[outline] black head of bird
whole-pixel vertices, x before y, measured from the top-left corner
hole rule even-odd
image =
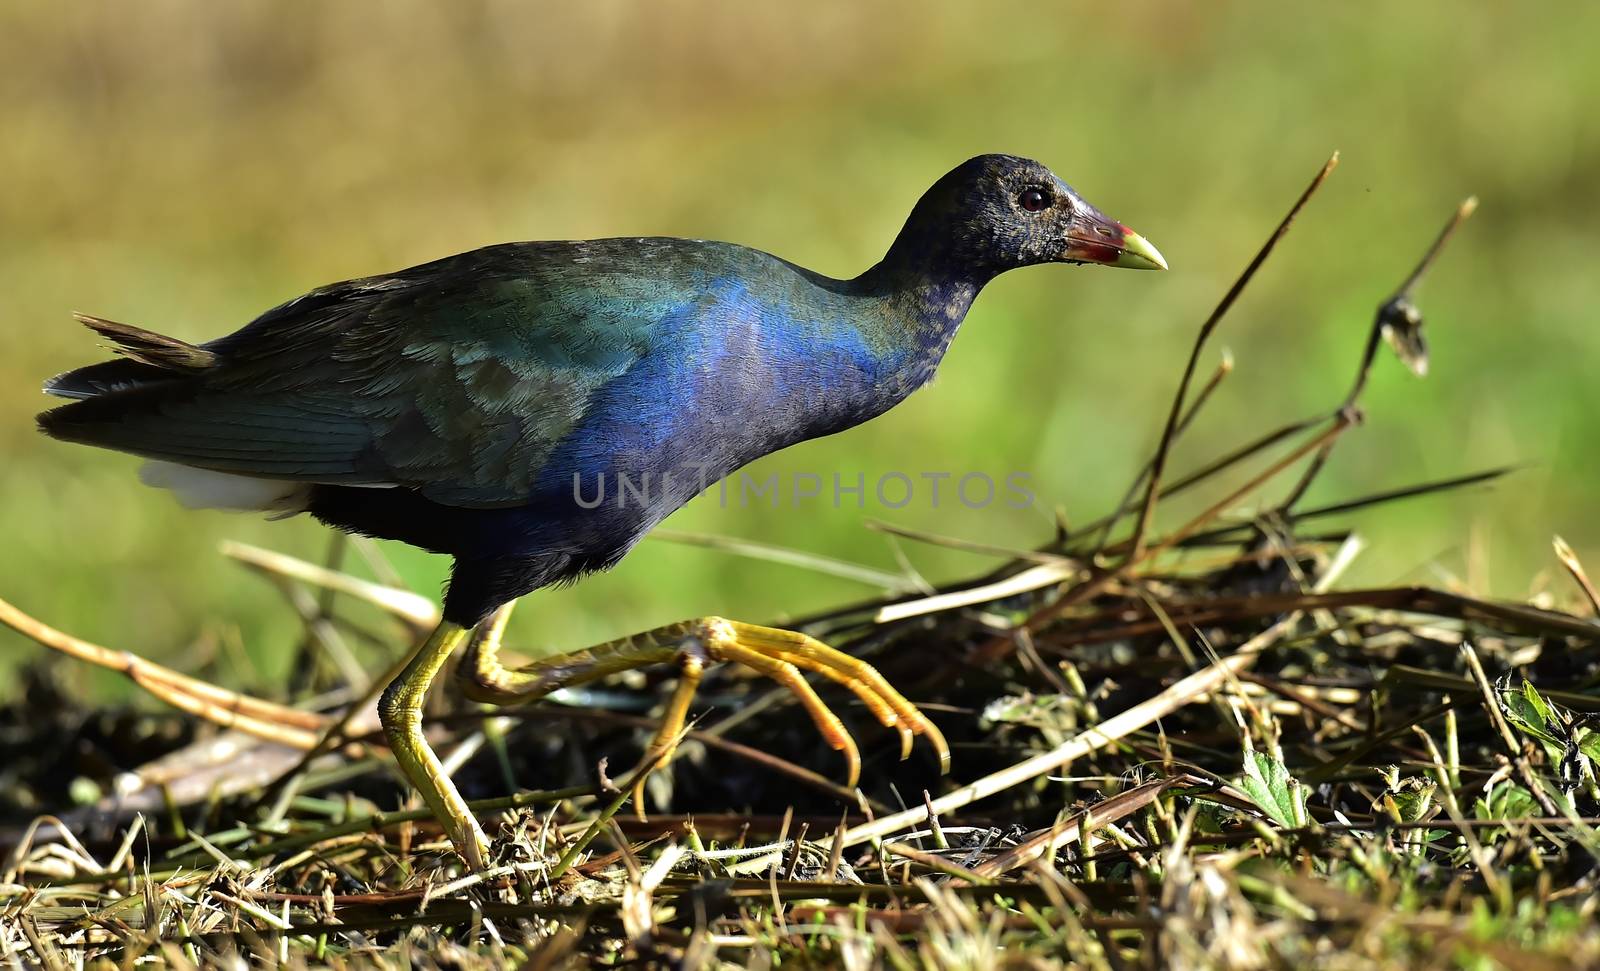
[[[1093,263],[1139,269],[1166,269],[1164,258],[1144,238],[1084,201],[1072,188],[1043,165],[1032,160],[1008,155],[983,155],[969,160],[939,179],[916,204],[896,245],[897,256],[926,269],[984,280],[1011,269],[1047,263]]]

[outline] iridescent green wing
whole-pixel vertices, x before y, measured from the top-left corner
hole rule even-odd
[[[662,280],[605,251],[584,256],[586,244],[508,244],[453,257],[397,274],[332,285],[274,309],[236,333],[203,346],[217,361],[201,372],[153,380],[56,409],[42,419],[48,431],[62,437],[198,467],[244,475],[356,486],[405,486],[447,505],[486,507],[522,503],[547,456],[580,426],[597,391],[650,353],[663,317],[680,302]]]

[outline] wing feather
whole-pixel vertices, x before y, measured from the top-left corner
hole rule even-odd
[[[322,483],[415,488],[436,502],[487,508],[524,502],[551,452],[581,424],[596,393],[648,355],[660,322],[676,308],[659,279],[633,272],[626,258],[576,260],[588,243],[508,244],[452,257],[389,276],[333,284],[275,308],[233,334],[197,347],[124,325],[118,333],[191,366],[184,370],[130,370],[131,361],[108,362],[68,373],[51,385],[56,393],[81,399],[40,415],[41,428],[55,437],[117,449],[154,459],[239,475]]]

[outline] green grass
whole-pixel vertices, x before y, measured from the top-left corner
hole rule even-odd
[[[0,961],[51,967],[252,963],[291,967],[816,967],[875,968],[1144,967],[1545,968],[1600,962],[1592,873],[1600,856],[1595,598],[1579,556],[1563,550],[1565,575],[1533,604],[1485,598],[1484,537],[1458,526],[1467,580],[1372,589],[1385,558],[1416,555],[1419,524],[1482,490],[1440,487],[1340,516],[1309,516],[1322,497],[1414,483],[1392,467],[1368,474],[1373,430],[1391,421],[1418,435],[1453,425],[1417,414],[1424,384],[1398,399],[1386,350],[1364,397],[1365,428],[1341,410],[1269,450],[1218,466],[1210,460],[1289,418],[1330,414],[1349,380],[1377,297],[1347,344],[1315,366],[1287,363],[1271,375],[1282,384],[1318,378],[1292,409],[1233,418],[1220,442],[1210,434],[1244,376],[1229,377],[1175,442],[1164,484],[1210,465],[1193,493],[1165,502],[1149,535],[1135,527],[1137,504],[1116,509],[1128,476],[1106,488],[1113,527],[1060,533],[1037,521],[1014,542],[1052,551],[1023,558],[935,537],[901,539],[909,563],[946,556],[962,606],[859,593],[804,556],[782,568],[813,583],[768,592],[781,612],[805,613],[814,598],[833,609],[796,625],[868,660],[921,707],[952,743],[953,769],[943,778],[925,743],[897,762],[894,741],[839,685],[820,685],[866,756],[859,790],[840,792],[838,761],[783,689],[713,668],[671,772],[651,777],[642,804],[628,807],[631,764],[666,686],[630,672],[599,685],[597,695],[491,713],[436,690],[431,740],[495,837],[489,875],[467,875],[425,811],[405,811],[392,763],[364,727],[304,766],[301,753],[368,679],[339,665],[342,642],[384,665],[413,634],[353,598],[294,587],[295,569],[246,578],[242,568],[196,573],[219,583],[280,581],[310,612],[303,622],[269,598],[254,598],[297,651],[292,683],[252,664],[237,623],[197,622],[208,634],[179,666],[232,688],[299,703],[275,745],[139,706],[86,706],[77,663],[29,664],[26,690],[0,717]],[[384,558],[360,542],[334,548],[332,566],[385,578]],[[656,543],[643,558],[706,557],[735,573],[760,564],[720,551]],[[1313,448],[1338,441],[1308,497],[1281,500]],[[146,521],[109,520],[94,549],[137,549]],[[1330,199],[1325,187],[1266,270],[1268,280]],[[1398,280],[1430,237],[1436,217],[1397,263]],[[521,624],[511,646],[533,654],[546,646]],[[994,408],[1026,395],[996,375]],[[1140,421],[1108,391],[1101,416]],[[135,572],[114,562],[104,569],[123,591]],[[302,529],[302,548],[321,556],[325,537]],[[174,599],[119,605],[137,618]],[[416,582],[416,561],[402,561],[398,583]],[[598,608],[586,620],[628,619]]]
[[[495,837],[488,875],[467,875],[425,811],[397,811],[394,766],[380,751],[342,743],[307,767],[296,749],[201,727],[182,715],[123,716],[31,696],[0,724],[0,958],[29,966],[211,966],[240,960],[293,968],[840,967],[854,969],[1281,967],[1514,969],[1592,966],[1600,957],[1592,874],[1600,852],[1600,745],[1593,603],[1565,611],[1408,589],[1352,591],[1343,584],[1363,546],[1345,530],[1316,541],[1297,532],[1290,511],[1129,562],[1088,536],[1069,539],[1061,554],[1114,565],[959,609],[929,609],[907,622],[875,616],[888,598],[840,610],[806,628],[868,659],[933,717],[953,744],[952,775],[941,779],[924,744],[896,763],[893,739],[835,684],[821,690],[861,741],[867,764],[858,791],[839,794],[837,754],[825,751],[786,690],[712,669],[671,773],[651,778],[643,805],[628,806],[631,777],[605,765],[630,765],[653,722],[633,715],[663,697],[663,686],[624,676],[601,686],[607,701],[504,709],[504,718],[468,705],[430,723],[438,751],[481,745],[452,772]],[[325,598],[318,619],[347,638],[377,627],[345,596]],[[317,649],[298,693],[309,697],[343,687]],[[1026,563],[1011,561],[999,573],[1023,577]]]

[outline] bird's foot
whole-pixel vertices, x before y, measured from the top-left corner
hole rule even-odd
[[[949,770],[950,754],[945,740],[936,726],[890,684],[873,666],[802,633],[710,617],[673,626],[680,630],[675,661],[680,665],[680,680],[664,714],[661,725],[635,775],[634,802],[641,812],[643,788],[649,772],[669,762],[682,735],[689,706],[707,663],[724,662],[741,664],[779,683],[796,697],[828,744],[845,755],[849,786],[854,787],[860,778],[861,760],[858,745],[835,713],[820,699],[804,676],[805,671],[817,673],[850,689],[883,725],[898,730],[902,741],[901,759],[908,757],[916,736],[924,736],[934,747],[942,772]]]
[[[555,690],[620,672],[661,663],[677,663],[681,674],[661,724],[633,779],[635,807],[641,806],[643,785],[649,773],[669,763],[684,732],[690,706],[707,665],[722,662],[741,664],[781,684],[795,696],[830,746],[846,757],[849,786],[859,781],[861,760],[857,744],[834,712],[819,698],[803,673],[815,672],[850,689],[883,725],[896,729],[902,737],[902,758],[908,756],[915,736],[925,736],[936,750],[942,772],[947,770],[951,754],[938,728],[870,665],[802,633],[709,617],[681,622],[565,654],[543,658],[516,668],[505,667],[498,658],[501,637],[511,610],[508,604],[479,630],[460,669],[467,696],[484,703],[505,704],[532,701]]]

